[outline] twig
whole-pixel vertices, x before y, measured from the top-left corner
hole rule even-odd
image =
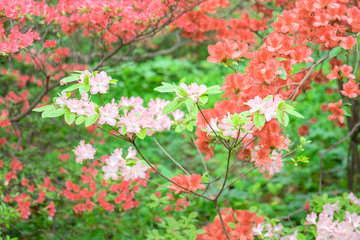
[[[215,204],[218,215],[223,229],[226,236],[228,240],[232,240],[231,239],[228,232],[227,231],[224,221],[222,217],[221,212],[219,208],[219,206],[217,200],[215,200],[214,203]]]
[[[154,135],[153,137],[152,137],[155,142],[158,146],[165,154],[166,155],[181,169],[189,176],[191,175],[185,168],[174,159],[170,156],[172,155],[169,155],[167,151],[159,144]]]

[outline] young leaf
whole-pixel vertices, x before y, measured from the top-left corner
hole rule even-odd
[[[279,75],[280,78],[286,80],[287,76],[287,74],[284,68],[283,69],[282,67],[278,69],[283,73]]]
[[[156,87],[154,90],[160,92],[174,92],[176,86],[165,82],[162,82],[162,84],[163,86]]]
[[[205,96],[201,96],[199,99],[199,103],[203,104],[204,106],[206,104],[208,100],[208,96],[204,95]]]
[[[194,105],[194,102],[192,98],[186,98],[185,103],[186,106],[188,111],[190,112]]]
[[[140,139],[144,139],[146,135],[146,129],[144,128],[142,128],[140,132],[140,133],[135,134],[138,136],[136,137],[139,137]]]
[[[208,88],[207,89],[206,93],[209,95],[217,94],[223,92],[220,90],[220,86],[218,85],[214,85],[216,86],[212,86]]]
[[[67,83],[75,81],[79,79],[79,75],[73,75],[66,77],[60,80]]]
[[[93,124],[98,120],[99,116],[99,114],[94,114],[90,116],[86,119],[85,123],[85,127],[88,127]]]
[[[285,113],[286,111],[287,113],[295,116],[300,118],[304,118],[301,114],[293,110],[289,109],[285,109]]]
[[[68,125],[70,125],[74,122],[76,117],[75,114],[69,111],[66,111],[64,115],[65,121]]]
[[[167,114],[175,110],[182,105],[183,101],[178,101],[178,99],[176,99],[174,100],[164,107],[163,112],[165,114]]]
[[[236,224],[232,222],[229,222],[227,223],[230,228],[235,229],[236,228]]]
[[[48,110],[54,109],[54,106],[52,105],[45,105],[47,106],[37,107],[39,108],[35,108],[31,111],[38,112],[42,112]]]
[[[342,50],[343,49],[339,46],[334,48],[330,51],[329,55],[330,57],[334,57],[338,55]]]
[[[56,109],[51,111],[47,114],[46,115],[45,117],[49,118],[53,118],[63,115],[66,111],[66,109],[62,108],[58,109]]]
[[[262,115],[258,112],[256,112],[254,116],[254,122],[255,126],[259,129],[265,124],[265,119],[264,115]]]
[[[75,123],[76,125],[80,125],[81,124],[86,120],[86,116],[80,116],[76,119]]]
[[[75,84],[63,90],[62,93],[66,92],[70,92],[76,89],[81,87],[81,86],[85,84],[83,83],[77,83],[79,84]]]

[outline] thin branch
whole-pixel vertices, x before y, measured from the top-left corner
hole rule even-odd
[[[232,185],[240,179],[250,173],[256,169],[258,168],[256,167],[253,168],[247,172],[242,174],[237,178],[226,186],[224,189],[224,190],[231,186]]]
[[[173,158],[171,156],[158,142],[155,137],[154,135],[153,137],[152,137],[155,142],[158,146],[164,153],[166,155],[181,169],[189,176],[191,175],[186,169]]]
[[[193,136],[191,136],[194,144],[199,154],[205,170],[208,174],[208,178],[209,182],[208,185],[210,185],[211,189],[211,190],[214,194],[214,190],[210,175],[210,174],[207,167],[206,162],[200,151],[200,150],[197,145],[196,146],[195,139],[194,140]]]
[[[215,198],[216,201],[224,190],[225,185],[228,177],[230,162],[231,156],[231,152],[233,151],[229,150],[228,154],[227,163],[225,176],[222,187],[221,188],[219,192]]]
[[[196,102],[196,105],[202,116],[205,120],[206,122],[209,126],[215,135],[224,146],[228,149],[229,149],[229,145],[228,147],[227,144],[223,142],[224,141],[220,138],[212,127],[211,125],[203,113],[199,105]]]
[[[188,189],[176,183],[164,175],[151,164],[144,156],[136,144],[134,140],[132,143],[135,148],[142,158],[155,172],[168,181],[173,184],[187,191]],[[213,199],[211,199],[205,196],[192,191],[189,191],[195,195],[211,201],[213,201]]]
[[[221,212],[219,208],[219,206],[217,200],[215,200],[214,203],[216,207],[217,213],[219,217],[222,227],[227,238],[227,240],[231,240],[231,239],[228,232],[227,231],[224,221],[222,217]]]

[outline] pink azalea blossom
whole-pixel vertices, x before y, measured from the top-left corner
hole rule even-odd
[[[83,140],[81,140],[79,145],[76,148],[74,154],[75,152],[76,157],[76,161],[77,163],[81,163],[86,159],[94,159],[94,155],[96,151],[96,149],[91,146],[93,145],[89,144],[86,144],[85,146],[85,141]]]
[[[303,224],[308,225],[316,225],[317,214],[313,212],[312,213],[307,215],[306,220],[307,221]]]
[[[134,180],[135,180],[138,178],[145,178],[146,174],[146,172],[148,169],[148,167],[143,165],[140,161],[137,161],[135,165],[131,167],[126,166],[126,167],[121,170],[121,172],[123,176],[125,181]]]
[[[114,179],[112,180],[117,180],[118,178],[118,173],[117,175],[118,169],[118,167],[116,166],[106,165],[108,166],[103,166],[102,169],[103,170],[105,174],[104,175],[104,180],[106,180],[110,178]]]
[[[115,99],[112,99],[112,102],[105,105],[105,107],[99,107],[99,111],[100,115],[98,123],[101,124],[101,125],[106,123],[111,126],[115,126],[116,124],[116,118],[119,118],[119,110],[116,104],[115,103]]]
[[[181,83],[180,86],[182,88],[187,92],[187,97],[193,98],[194,102],[198,102],[199,98],[207,91],[207,87],[203,84],[199,85],[195,83],[193,83],[190,85],[186,85],[185,83]],[[176,94],[181,97],[178,93]]]
[[[91,75],[91,73],[87,70],[86,70],[81,73],[79,82],[82,83],[84,83],[85,76],[89,77],[87,78],[90,79]]]
[[[171,113],[173,116],[175,121],[179,121],[183,120],[184,114],[184,112],[178,109],[175,110],[175,111]]]
[[[92,94],[102,93],[105,94],[109,88],[109,85],[111,78],[110,76],[107,76],[107,73],[103,71],[95,75],[95,77],[90,77],[89,81],[90,87],[91,85],[90,92]]]

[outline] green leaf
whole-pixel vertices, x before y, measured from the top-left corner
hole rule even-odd
[[[279,75],[279,78],[286,80],[287,76],[287,74],[284,68],[280,67],[279,70],[283,73]]]
[[[175,90],[176,85],[175,87],[175,85],[164,82],[162,82],[162,84],[163,86],[156,87],[154,90],[160,92],[174,92]]]
[[[60,80],[66,82],[67,83],[75,81],[79,79],[79,75],[73,75],[66,77]]]
[[[86,116],[80,116],[76,119],[75,123],[76,125],[80,125],[81,124],[86,120]]]
[[[276,113],[277,117],[277,120],[283,125],[284,125],[283,112],[280,108],[279,111],[278,109]]]
[[[289,123],[289,119],[288,114],[284,114],[284,126],[286,127]]]
[[[199,103],[203,104],[204,106],[206,104],[208,100],[208,96],[204,95],[205,96],[201,96],[199,99]]]
[[[191,98],[186,98],[185,103],[187,110],[190,112],[194,105],[194,100]]]
[[[68,125],[70,125],[75,121],[75,117],[76,119],[75,113],[69,112],[71,111],[66,111],[64,115],[65,121]]]
[[[179,86],[181,83],[185,83],[185,78],[182,78],[179,83]]]
[[[140,132],[141,133],[136,133],[137,137],[141,138],[139,139],[144,139],[146,136],[146,129],[144,128],[142,128]]]
[[[351,111],[349,107],[347,106],[343,106],[342,109],[344,110],[345,114],[345,116],[351,116]]]
[[[54,109],[56,108],[51,108],[53,109],[49,109],[42,112],[41,117],[44,118]]]
[[[54,109],[54,106],[52,105],[45,105],[47,106],[37,107],[39,108],[35,108],[31,111],[38,112],[42,112],[48,110]]]
[[[66,109],[62,108],[58,109],[56,109],[51,111],[47,114],[46,115],[45,117],[49,118],[53,118],[63,115],[66,111]]]
[[[229,222],[227,223],[230,228],[235,229],[236,228],[236,224],[232,222]]]
[[[66,92],[70,92],[74,90],[79,88],[85,84],[83,83],[77,83],[79,84],[75,84],[63,90],[62,93]]]
[[[255,126],[259,129],[265,124],[265,119],[264,115],[262,115],[258,112],[256,112],[254,116],[254,122]]]
[[[196,218],[198,215],[198,213],[196,212],[191,212],[188,217],[189,218]]]
[[[285,113],[286,111],[287,113],[295,116],[300,118],[304,118],[304,116],[297,112],[293,110],[289,109],[285,109]]]
[[[99,116],[99,114],[94,114],[90,116],[86,119],[85,123],[85,127],[88,127],[93,124],[98,120]]]
[[[306,240],[306,237],[301,233],[297,233],[297,237],[296,235],[297,240]]]
[[[79,87],[79,93],[82,94],[84,92],[89,92],[91,87],[89,84],[85,84]]]
[[[183,101],[178,101],[180,100],[176,99],[174,100],[164,107],[163,112],[165,114],[167,114],[175,110],[182,105]]]
[[[282,57],[278,57],[277,59],[276,57],[276,61],[280,61],[278,62],[288,60],[288,59]]]
[[[342,50],[343,49],[339,46],[334,48],[330,51],[329,55],[330,57],[334,57],[338,55]]]
[[[207,89],[206,93],[209,95],[217,94],[222,92],[219,85],[214,85],[216,86],[212,86],[208,88]]]

